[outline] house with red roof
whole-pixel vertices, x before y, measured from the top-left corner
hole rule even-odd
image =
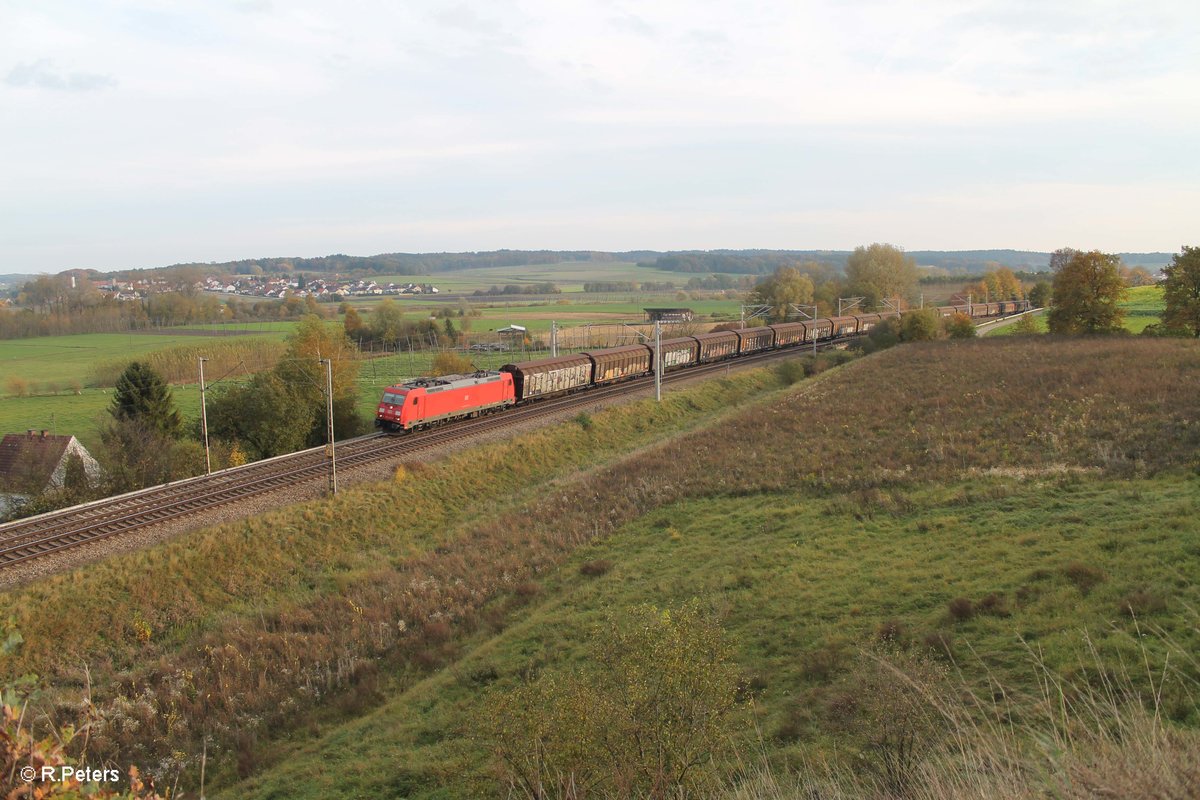
[[[55,435],[44,431],[29,430],[23,434],[7,434],[0,441],[0,515],[4,515],[30,497],[44,491],[62,488],[66,480],[68,465],[73,458],[77,458],[90,484],[100,478],[101,471],[98,463],[75,437],[68,435]]]

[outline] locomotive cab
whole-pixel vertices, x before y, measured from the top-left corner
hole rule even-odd
[[[409,399],[410,388],[403,386],[393,386],[386,389],[377,408],[375,423],[376,427],[391,431],[399,430],[404,427],[404,415],[406,403]],[[417,401],[415,395],[412,400]],[[411,412],[408,416],[412,416]]]

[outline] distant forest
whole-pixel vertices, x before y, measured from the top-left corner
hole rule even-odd
[[[770,274],[781,265],[807,261],[821,262],[841,272],[851,251],[825,250],[755,250],[669,251],[602,251],[504,250],[481,252],[438,253],[392,253],[369,256],[332,255],[312,258],[284,257],[249,259],[219,263],[187,263],[159,269],[177,270],[181,268],[208,273],[255,275],[288,272],[426,276],[466,269],[562,263],[627,262],[683,273],[753,275]],[[1005,249],[958,251],[907,251],[920,266],[933,267],[951,275],[980,274],[1001,266],[1024,272],[1048,271],[1050,253]],[[1127,267],[1142,266],[1154,272],[1169,263],[1173,253],[1119,253]],[[130,277],[148,276],[159,270],[118,270],[111,273]]]
[[[196,264],[176,265],[238,274],[273,273],[288,271],[323,273],[343,273],[362,272],[378,274],[429,275],[467,269],[575,262],[631,262],[682,273],[769,274],[782,265],[814,260],[842,270],[851,251],[823,250],[730,250],[658,252],[654,251],[550,251],[499,250],[484,252],[436,253],[393,253],[362,257],[339,254],[316,258],[280,258],[252,259],[216,264]],[[1050,253],[999,249],[962,251],[907,251],[919,265],[939,268],[954,274],[981,274],[1000,265],[1019,271],[1035,272],[1048,270]],[[1128,266],[1162,267],[1171,261],[1170,253],[1121,253],[1121,257]]]

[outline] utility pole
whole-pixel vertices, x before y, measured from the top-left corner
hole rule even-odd
[[[654,352],[655,396],[656,402],[661,402],[661,380],[662,366],[661,343],[661,321],[655,320],[655,348]]]
[[[329,490],[332,495],[336,495],[337,491],[336,464],[334,434],[333,411],[332,378],[332,364],[331,359],[324,359],[327,381],[326,391],[327,397],[327,434],[329,461],[330,465]]]
[[[556,321],[552,320],[551,322],[550,339],[551,357],[558,357],[557,336],[557,328]]]
[[[204,364],[207,359],[203,357],[199,357],[199,385],[201,397],[201,412],[202,434],[205,452],[206,470],[205,475],[211,474],[211,461],[207,423],[206,410],[206,387],[204,375]]]

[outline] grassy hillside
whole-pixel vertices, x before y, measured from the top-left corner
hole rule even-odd
[[[1152,671],[1164,666],[1164,640],[1140,638],[1129,609],[1194,652],[1200,637],[1185,608],[1200,608],[1197,462],[1200,353],[1191,342],[1045,339],[903,345],[787,388],[788,375],[760,372],[675,393],[662,409],[644,402],[403,472],[395,482],[220,529],[5,595],[0,610],[25,634],[26,644],[6,669],[39,672],[68,700],[84,682],[79,664],[88,663],[101,725],[92,734],[94,752],[196,780],[195,753],[207,737],[210,775],[233,797],[449,797],[503,794],[487,743],[476,736],[495,706],[489,693],[517,685],[524,675],[583,661],[590,629],[606,610],[697,597],[720,615],[733,641],[748,700],[729,730],[747,759],[761,750],[782,771],[812,756],[853,767],[864,745],[851,690],[864,665],[858,648],[880,640],[942,660],[953,653],[967,686],[1030,687],[1037,676],[1021,640],[1038,650],[1052,674],[1087,677],[1095,667],[1081,634],[1087,629],[1103,672],[1144,658]],[[1197,725],[1195,705],[1172,683],[1160,693],[1171,724]]]

